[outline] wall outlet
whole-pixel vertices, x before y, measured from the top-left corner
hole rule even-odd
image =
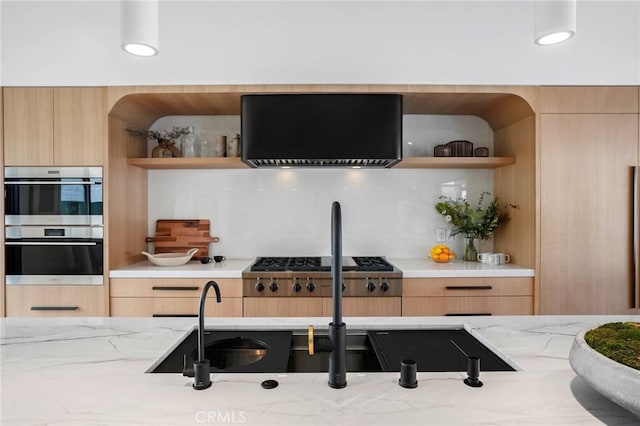
[[[442,243],[447,241],[448,233],[446,228],[438,228],[436,234],[436,240],[438,243]]]

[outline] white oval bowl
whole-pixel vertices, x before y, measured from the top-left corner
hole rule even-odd
[[[569,356],[569,361],[575,373],[601,394],[609,399],[640,417],[640,371],[619,363],[604,356],[589,346],[583,337],[590,330],[584,330],[576,335]]]
[[[198,252],[199,248],[192,248],[186,253],[168,253],[152,254],[142,251],[141,253],[147,257],[151,263],[157,266],[178,266],[183,265],[190,261],[193,255]]]

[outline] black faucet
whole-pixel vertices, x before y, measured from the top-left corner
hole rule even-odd
[[[193,388],[197,390],[201,390],[209,388],[212,384],[210,378],[210,361],[205,359],[204,350],[204,314],[206,298],[209,288],[213,287],[216,294],[217,303],[221,303],[221,297],[218,284],[214,281],[207,282],[202,291],[199,304],[198,325],[198,360],[194,362],[194,379]]]
[[[332,349],[329,353],[329,376],[328,383],[331,388],[343,388],[347,386],[346,377],[346,325],[342,320],[342,241],[341,208],[338,201],[332,203],[331,229],[332,259],[331,265],[332,279],[333,305],[333,320],[329,325],[329,338],[332,344]]]

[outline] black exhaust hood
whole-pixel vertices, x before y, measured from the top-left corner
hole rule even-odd
[[[402,159],[402,95],[392,94],[257,94],[242,96],[242,161],[252,167],[349,167],[390,168]]]

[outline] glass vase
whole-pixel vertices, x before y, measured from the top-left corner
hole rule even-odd
[[[465,238],[465,246],[463,258],[464,261],[477,261],[477,250],[475,246],[475,242],[476,238],[468,234]]]

